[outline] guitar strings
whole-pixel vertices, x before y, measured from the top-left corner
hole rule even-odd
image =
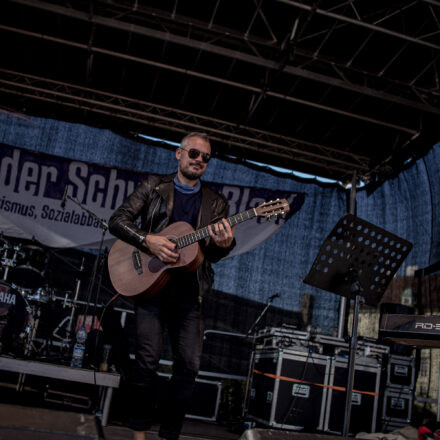
[[[200,240],[209,236],[209,229],[210,225],[190,233],[177,239],[177,247],[182,248],[194,243]],[[256,216],[254,208],[235,215],[226,219],[230,226],[233,226],[239,223],[252,218]]]

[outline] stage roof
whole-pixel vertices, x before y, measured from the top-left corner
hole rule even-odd
[[[352,0],[303,1],[299,0],[179,0],[83,1],[3,0],[0,4],[0,37],[2,44],[0,71],[0,109],[107,128],[130,138],[138,133],[176,141],[189,131],[209,132],[220,158],[260,162],[346,182],[350,181],[354,172],[360,179],[373,184],[393,175],[424,154],[440,139],[438,132],[440,108],[439,90],[440,2],[435,0],[402,1]]]

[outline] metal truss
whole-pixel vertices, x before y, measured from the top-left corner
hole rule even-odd
[[[36,22],[27,25],[17,21],[0,24],[0,30],[81,50],[87,54],[86,83],[93,72],[95,55],[102,55],[105,63],[111,58],[151,67],[150,73],[158,77],[163,70],[179,74],[183,91],[178,110],[155,103],[139,100],[106,91],[82,87],[74,84],[7,70],[0,70],[1,92],[128,121],[140,129],[147,126],[181,133],[195,129],[208,131],[223,147],[223,154],[257,158],[261,161],[293,168],[299,163],[328,177],[350,180],[353,172],[366,180],[381,167],[387,167],[421,132],[422,128],[440,114],[440,82],[438,72],[440,53],[440,2],[433,0],[401,0],[400,5],[376,2],[374,9],[368,0],[329,0],[325,2],[294,0],[254,0],[246,3],[247,10],[243,21],[225,25],[219,10],[233,6],[228,0],[218,0],[203,4],[203,13],[193,17],[190,2],[175,0],[173,10],[149,6],[149,2],[140,0],[97,0],[90,2],[75,0],[3,0],[12,3],[44,11],[45,19],[67,17],[70,24],[77,21],[82,25],[82,33],[63,33],[62,25],[43,28]],[[282,123],[282,118],[277,119],[278,105],[264,107],[267,123],[261,130],[253,117],[267,96],[282,104],[281,108],[305,108],[312,119],[331,116],[335,126],[349,125],[353,120],[361,129],[349,139],[321,136],[322,143],[309,142],[300,130],[305,120],[300,120],[287,137],[271,128]],[[224,97],[234,97],[234,90],[247,91],[236,104],[246,113],[238,123],[184,111],[189,84],[192,79],[224,86]],[[379,150],[381,165],[372,155],[368,158],[351,151],[365,151],[365,142],[360,138],[374,129],[379,139],[385,132],[388,143],[394,143],[384,154]],[[169,56],[148,55],[127,45],[127,50],[115,49],[110,39],[95,37],[113,34],[108,30],[116,32],[128,41],[135,37],[144,44],[156,43],[155,50]],[[373,67],[364,56],[377,36],[394,44],[395,50]],[[408,62],[407,51],[415,48],[421,55],[411,77],[395,75],[395,69],[403,59]],[[349,34],[354,28],[358,38],[348,51],[337,51],[329,42]],[[419,14],[424,19],[407,29],[402,23],[413,14]],[[211,105],[212,114],[224,114],[218,100],[222,92],[218,91]],[[209,54],[222,69],[209,69],[202,54]],[[274,9],[289,17],[279,29]],[[191,54],[191,63],[179,59],[180,47]],[[339,145],[339,149],[331,148],[326,142]],[[250,73],[245,80],[240,72]],[[317,84],[320,93],[312,93]],[[339,100],[338,92],[346,98]],[[82,77],[74,80],[81,84]]]
[[[245,31],[224,28],[215,24],[216,9],[222,0],[217,1],[210,20],[205,22],[171,12],[145,6],[136,2],[136,7],[130,2],[108,0],[99,2],[100,8],[95,7],[94,11],[84,11],[67,6],[36,0],[8,0],[18,3],[107,27],[184,46],[277,71],[347,90],[430,113],[439,114],[438,101],[440,93],[438,88],[439,80],[435,60],[430,59],[426,66],[421,66],[421,72],[412,81],[406,82],[391,78],[386,78],[385,74],[397,57],[388,61],[378,73],[355,67],[353,61],[368,41],[363,42],[347,63],[326,56],[318,49],[313,54],[301,48],[298,42],[322,36],[321,46],[338,25],[324,29],[317,33],[302,32],[296,41],[300,19],[295,21],[289,35],[281,41],[275,37],[274,29],[276,24],[271,24],[265,15],[260,4],[269,8],[271,3],[284,3],[292,8],[327,17],[337,22],[341,26],[356,26],[380,33],[402,41],[402,45],[413,44],[439,51],[440,45],[429,42],[429,36],[412,36],[372,23],[360,17],[355,8],[356,1],[342,2],[331,9],[339,9],[348,4],[354,9],[354,18],[293,0],[268,0],[264,2],[256,2],[256,11]],[[263,18],[269,38],[252,35],[252,29],[256,14]],[[432,20],[439,33],[440,9],[439,4],[426,4],[432,11]],[[428,70],[432,73],[432,88],[417,85],[418,79]],[[293,52],[301,57],[301,66],[287,60]],[[384,22],[392,12],[384,11],[380,18],[376,17],[376,22]],[[380,80],[381,87],[368,87],[365,83]],[[326,74],[317,71],[314,65],[325,66]],[[386,92],[391,88],[395,93]]]
[[[0,29],[18,33],[28,36],[41,38],[45,40],[77,48],[81,48],[90,52],[128,60],[168,70],[199,79],[203,79],[248,91],[252,93],[260,93],[261,89],[251,85],[230,80],[216,76],[206,74],[192,70],[180,68],[170,64],[162,63],[144,58],[137,57],[106,49],[97,47],[90,47],[89,45],[53,37],[44,34],[27,31],[7,26],[0,25]],[[281,93],[267,90],[263,92],[267,96],[286,101],[295,103],[347,117],[406,133],[413,136],[417,131],[416,129],[392,123],[335,107],[304,99],[298,98]],[[440,109],[432,108],[432,111],[440,113]]]
[[[359,155],[334,149],[326,146],[249,127],[232,124],[228,122],[151,103],[57,81],[11,71],[0,69],[0,92],[52,103],[64,106],[88,111],[134,122],[140,130],[151,126],[183,133],[198,130],[209,132],[212,138],[222,145],[219,157],[231,155],[236,156],[250,151],[273,156],[288,163],[304,163],[336,173],[350,179],[354,171],[360,176],[367,176],[369,159]]]

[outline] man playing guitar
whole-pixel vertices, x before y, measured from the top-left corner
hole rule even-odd
[[[134,440],[145,440],[146,430],[151,427],[154,402],[156,373],[161,355],[163,331],[167,328],[173,353],[173,366],[166,409],[162,414],[159,435],[161,439],[174,440],[178,438],[181,430],[187,405],[191,397],[200,363],[203,334],[202,330],[201,299],[211,288],[213,281],[213,272],[211,265],[227,255],[234,246],[233,229],[225,219],[228,209],[227,201],[222,195],[205,186],[200,180],[206,169],[211,156],[211,147],[207,134],[194,132],[185,136],[175,154],[178,166],[177,173],[170,175],[149,175],[111,216],[109,223],[110,232],[123,241],[155,257],[158,264],[171,266],[179,261],[179,248],[171,237],[156,234],[175,222],[185,222],[196,228],[209,225],[209,236],[200,242],[199,256],[196,270],[188,271],[176,269],[169,280],[162,282],[158,293],[153,296],[138,295],[134,297],[136,328],[136,362],[129,379],[128,407],[130,414],[129,426],[133,431]],[[141,217],[141,228],[137,227],[134,222]]]

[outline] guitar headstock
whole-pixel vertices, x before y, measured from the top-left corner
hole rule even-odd
[[[268,219],[287,213],[290,209],[289,204],[286,199],[278,199],[266,202],[262,204],[255,208],[256,212],[258,216],[266,217]]]

